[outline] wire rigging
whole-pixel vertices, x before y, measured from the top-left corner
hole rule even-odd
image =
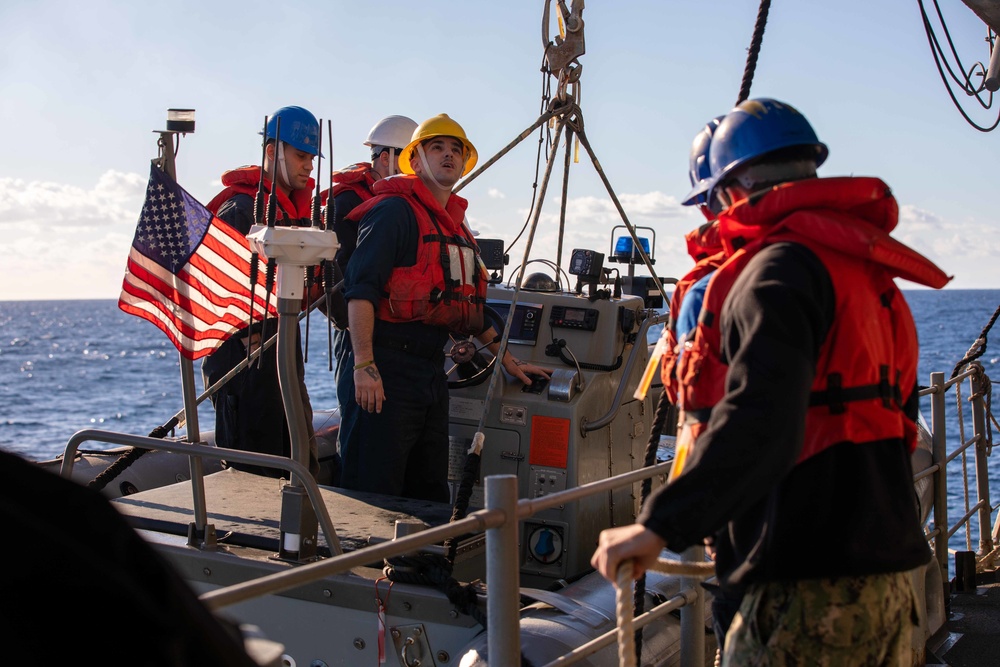
[[[968,114],[953,89],[955,85],[968,97],[975,97],[980,106],[986,110],[993,106],[993,93],[989,92],[985,99],[982,94],[986,87],[986,68],[980,60],[966,70],[961,61],[940,7],[938,0],[932,0],[936,14],[955,65],[954,70],[951,62],[936,33],[923,0],[917,0],[931,52],[940,76],[953,103],[967,123],[977,130],[985,133],[994,130],[1000,123],[1000,107],[996,119],[991,125],[981,125]],[[992,29],[988,29],[987,40],[990,45],[990,53],[995,46],[996,34]],[[977,74],[982,80],[977,84],[973,84],[973,78]],[[962,73],[960,77],[955,72],[956,68]]]

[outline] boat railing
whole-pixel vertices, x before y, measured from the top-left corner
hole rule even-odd
[[[471,531],[486,530],[487,553],[487,617],[492,639],[488,642],[489,664],[520,664],[518,560],[518,522],[540,511],[669,472],[670,461],[539,498],[517,499],[517,477],[512,475],[486,477],[486,507],[460,520],[388,542],[203,594],[200,598],[213,610],[263,595],[278,593],[380,558],[392,558]],[[931,399],[932,464],[914,474],[914,483],[931,475],[933,483],[934,526],[926,532],[942,572],[948,572],[948,540],[962,527],[971,532],[973,518],[977,516],[980,542],[976,563],[977,570],[995,569],[1000,520],[992,530],[987,457],[992,445],[986,425],[989,417],[985,392],[990,380],[974,367],[946,382],[943,373],[931,374],[931,386],[919,393]],[[638,629],[679,608],[681,615],[680,665],[704,665],[703,621],[705,597],[695,578],[686,580],[677,594],[634,619],[633,629]],[[954,525],[949,523],[947,464],[964,457],[974,445],[977,500]],[[960,401],[960,386],[964,380],[969,380],[973,436],[948,452],[946,392],[954,387]],[[618,635],[617,627],[550,662],[545,667],[572,665],[617,641]],[[682,555],[683,560],[694,561],[703,559],[702,549],[692,549]],[[962,482],[968,487],[967,469],[963,466]]]
[[[449,539],[485,530],[487,570],[487,621],[492,639],[488,643],[489,665],[520,664],[519,612],[520,608],[518,523],[542,511],[667,473],[672,462],[668,461],[538,498],[518,499],[516,475],[489,476],[485,478],[486,507],[463,518],[402,537],[204,593],[199,598],[213,611],[258,597],[278,593],[373,562],[415,552]],[[978,525],[980,549],[976,554],[976,571],[995,569],[998,552],[1000,521],[991,529],[991,506],[987,460],[992,444],[986,420],[991,418],[986,397],[990,381],[977,364],[946,382],[943,373],[931,373],[930,386],[919,393],[930,399],[932,464],[914,474],[914,483],[931,476],[933,483],[933,525],[925,531],[942,573],[948,572],[949,539],[963,527],[970,537],[974,524]],[[281,467],[302,477],[328,539],[335,534],[317,486],[299,463],[279,457],[157,439],[84,429],[73,436],[65,452],[62,474],[69,477],[77,448],[83,441],[94,440],[204,457],[223,457],[240,462]],[[678,593],[633,620],[635,630],[679,608],[681,616],[680,665],[704,665],[704,592],[694,577],[684,578]],[[972,447],[976,480],[976,500],[954,524],[949,523],[948,490],[948,466],[962,464],[961,483],[970,488],[966,460]],[[959,431],[963,433],[963,419],[971,419],[972,437],[962,441],[956,449],[948,451],[948,437],[946,393],[954,388],[960,411]],[[569,666],[616,642],[617,627],[549,663],[544,667]],[[969,416],[961,411],[961,383],[969,380]],[[686,561],[704,561],[703,549],[694,548],[680,555]],[[946,580],[944,595],[950,594]]]
[[[972,363],[965,371],[946,381],[943,372],[931,373],[930,386],[920,392],[921,397],[929,397],[931,405],[931,419],[929,429],[932,445],[932,464],[924,470],[915,472],[915,482],[927,476],[933,476],[933,525],[926,531],[942,574],[949,573],[949,541],[963,527],[966,534],[966,551],[956,553],[956,583],[974,588],[976,572],[995,571],[1000,550],[1000,516],[994,526],[991,517],[995,508],[991,503],[988,459],[992,448],[992,434],[987,421],[993,419],[989,406],[990,380],[979,363]],[[965,502],[965,513],[953,523],[949,511],[949,470],[960,481]],[[948,431],[947,393],[952,388],[956,401],[958,437]],[[966,399],[972,410],[963,409],[962,385],[967,379],[970,392]],[[975,491],[970,494],[969,457],[974,461]],[[972,553],[972,533],[978,529],[979,546],[977,552]],[[949,593],[947,577],[943,575],[946,597]],[[948,443],[958,440],[958,446],[949,451]],[[973,435],[966,439],[967,423]],[[974,569],[969,561],[974,557]],[[954,473],[960,465],[960,473]],[[970,495],[976,499],[971,503]]]
[[[487,597],[487,622],[492,636],[488,646],[490,664],[520,664],[519,612],[520,608],[518,522],[542,511],[668,473],[672,462],[668,461],[538,498],[518,499],[517,475],[488,476],[485,480],[485,508],[449,523],[346,553],[335,552],[331,557],[201,594],[200,599],[212,610],[282,592],[374,562],[416,552],[450,539],[476,532],[486,532],[487,581],[490,593]],[[177,441],[87,428],[72,435],[65,449],[60,471],[61,476],[71,478],[77,451],[84,442],[99,442],[181,454],[196,458],[215,458],[288,470],[301,478],[329,544],[337,544],[333,525],[316,483],[301,464],[289,458]],[[683,578],[679,592],[632,620],[635,631],[680,608],[681,620],[681,666],[704,664],[704,592],[697,578]],[[570,666],[617,641],[616,627],[549,663],[543,667]],[[205,486],[193,484],[196,525],[204,527],[207,513],[205,497],[196,490]],[[684,560],[703,561],[703,548],[693,548],[680,555]]]
[[[193,461],[204,458],[221,459],[232,462],[282,469],[290,472],[300,481],[316,513],[320,527],[332,552],[337,554],[341,552],[339,541],[332,521],[317,484],[305,466],[292,458],[233,449],[226,449],[183,441],[120,433],[95,429],[86,429],[77,432],[70,438],[63,454],[60,470],[61,477],[71,478],[77,451],[82,444],[89,441],[128,446],[143,449],[161,451],[188,456]],[[205,536],[207,527],[207,505],[204,492],[204,481],[201,467],[192,464],[192,484],[194,527],[196,534]]]
[[[445,540],[480,531],[486,531],[487,586],[487,624],[490,629],[489,665],[520,664],[519,610],[520,606],[518,522],[542,511],[666,473],[672,463],[666,462],[539,498],[518,499],[517,477],[513,475],[488,476],[485,480],[485,508],[455,521],[361,549],[204,593],[199,597],[209,608],[215,610],[265,595],[275,594],[382,559],[388,559],[410,553]],[[704,591],[697,583],[700,579],[685,580],[677,594],[634,619],[633,628],[637,630],[671,612],[681,609],[681,665],[704,665]],[[613,629],[551,662],[544,667],[569,666],[614,643],[617,637],[617,629]],[[681,555],[684,560],[699,560],[704,550],[695,547]]]

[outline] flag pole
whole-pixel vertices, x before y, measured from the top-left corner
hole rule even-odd
[[[194,522],[188,527],[188,545],[200,548],[216,548],[216,538],[214,525],[208,524],[205,494],[203,462],[202,457],[190,457],[189,461],[194,503]],[[197,393],[194,380],[193,361],[187,358],[179,351],[182,391],[186,425],[185,441],[197,445],[200,441]],[[176,182],[175,155],[176,157],[175,138],[178,132],[174,130],[159,131],[160,137],[158,141],[159,157],[152,162]]]

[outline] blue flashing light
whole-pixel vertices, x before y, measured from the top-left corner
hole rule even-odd
[[[617,239],[614,254],[617,259],[630,259],[633,255],[638,256],[638,252],[635,249],[635,245],[631,236],[622,236]],[[648,256],[650,252],[650,248],[649,239],[645,237],[639,237],[640,244],[643,250]]]

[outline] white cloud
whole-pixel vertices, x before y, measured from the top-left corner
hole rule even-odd
[[[499,199],[505,199],[505,194],[498,189],[492,187],[488,189],[487,193],[490,198]]]
[[[146,179],[138,174],[109,170],[102,174],[92,188],[42,181],[26,181],[14,178],[0,178],[0,224],[5,236],[5,274],[14,277],[0,284],[0,299],[42,299],[115,298],[118,294],[131,241],[145,192]]]
[[[134,225],[140,210],[147,180],[137,174],[109,170],[100,176],[93,188],[87,189],[76,186],[43,181],[26,181],[11,177],[0,178],[0,226],[7,227],[14,225],[40,230],[65,229],[87,229],[106,228],[110,225]]]
[[[4,274],[12,279],[0,282],[0,300],[79,299],[116,298],[119,293],[132,237],[131,232],[112,232],[98,236],[76,229],[68,229],[56,234],[44,235],[15,233],[8,240]]]
[[[1000,267],[994,259],[1000,255],[1000,230],[996,226],[973,220],[960,221],[944,217],[935,213],[904,204],[900,210],[900,222],[892,236],[928,257],[947,273],[955,276],[949,286],[955,288],[995,288],[1000,286]]]
[[[4,229],[5,280],[0,282],[0,299],[48,299],[117,298],[132,237],[144,194],[145,178],[135,174],[107,170],[90,189],[60,183],[0,178],[0,228]],[[901,207],[899,224],[892,236],[922,253],[955,277],[949,288],[1000,288],[1000,227],[984,220],[955,219],[909,205]],[[675,198],[658,191],[619,195],[622,206],[640,236],[655,237],[654,270],[660,278],[680,277],[693,263],[686,251],[684,234],[705,221],[694,208],[681,206]],[[573,249],[584,248],[610,255],[615,237],[628,234],[613,201],[603,195],[571,198],[567,203],[565,236],[562,245],[562,265],[565,270]],[[491,197],[489,205],[473,206],[476,215],[468,221],[485,238],[501,238],[509,245],[523,228],[529,211],[515,207],[502,197]],[[532,242],[531,259],[555,259],[558,243],[559,204],[556,198],[548,198]],[[513,250],[505,273],[509,278],[520,265],[528,235],[526,231]],[[626,275],[629,266],[606,261],[605,266]],[[642,265],[634,268],[635,275],[649,275]],[[545,268],[533,262],[527,273]]]

